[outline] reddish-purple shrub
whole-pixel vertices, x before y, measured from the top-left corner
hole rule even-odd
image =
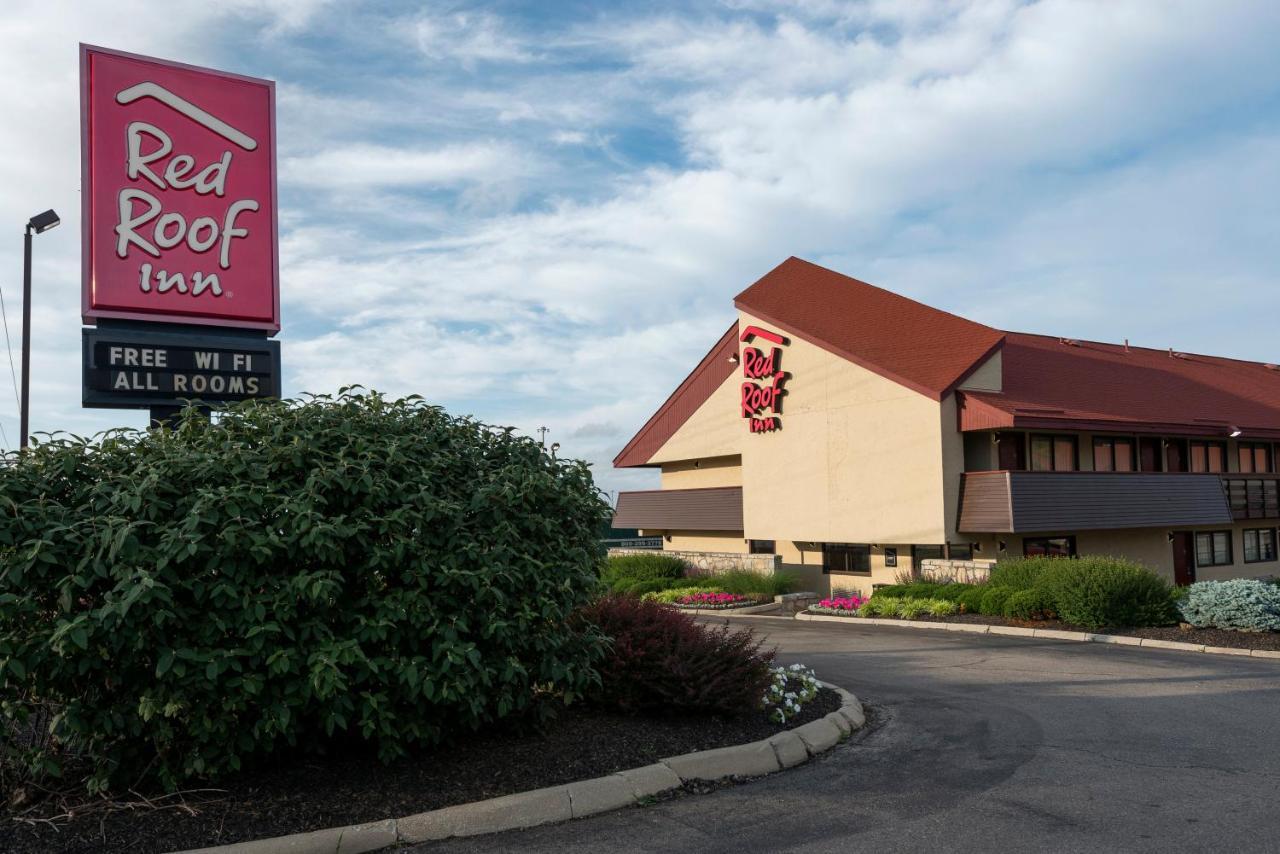
[[[771,680],[770,668],[775,652],[761,650],[762,642],[748,629],[732,631],[726,626],[711,628],[697,623],[691,616],[655,602],[614,595],[601,598],[581,611],[579,617],[613,640],[608,655],[596,666],[602,680],[592,700],[628,712],[741,714],[756,709]]]

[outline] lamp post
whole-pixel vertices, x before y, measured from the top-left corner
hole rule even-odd
[[[23,297],[20,420],[20,448],[25,449],[28,445],[29,419],[29,397],[31,302],[31,272],[32,238],[33,234],[40,234],[57,226],[61,222],[58,216],[52,209],[31,217],[25,228],[24,243]]]

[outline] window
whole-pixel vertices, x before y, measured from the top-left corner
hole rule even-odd
[[[948,558],[955,560],[972,560],[973,556],[972,544],[966,543],[952,543],[947,546]]]
[[[1221,442],[1197,441],[1190,441],[1190,471],[1195,472],[1226,472],[1226,445]]]
[[[768,555],[776,553],[776,540],[754,540],[749,540],[749,554],[764,554]]]
[[[1260,529],[1247,529],[1243,530],[1244,558],[1245,563],[1270,562],[1277,560],[1276,541],[1276,530],[1272,528],[1264,528]]]
[[[1216,531],[1214,532],[1199,532],[1195,534],[1196,550],[1196,567],[1231,565],[1233,562],[1230,531]]]
[[[1030,557],[1038,556],[1059,557],[1076,557],[1076,536],[1071,535],[1067,536],[1023,538],[1023,556]]]
[[[823,573],[870,573],[870,545],[848,544],[827,543],[823,545]]]
[[[1134,447],[1133,440],[1128,437],[1094,437],[1093,442],[1094,471],[1112,471],[1127,472],[1135,470],[1134,461]]]
[[[911,549],[912,565],[913,569],[917,571],[922,568],[922,561],[929,559],[941,559],[945,558],[943,545],[913,545]]]
[[[1030,438],[1031,448],[1031,470],[1036,471],[1073,471],[1077,469],[1077,459],[1076,438],[1072,436],[1056,436],[1034,435]]]
[[[1239,471],[1246,473],[1267,473],[1272,471],[1271,456],[1271,449],[1269,443],[1241,442],[1237,446],[1238,453]]]

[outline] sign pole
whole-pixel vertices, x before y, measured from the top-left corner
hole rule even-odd
[[[24,449],[28,446],[29,424],[29,390],[31,323],[31,304],[32,298],[31,285],[32,231],[29,223],[24,230],[23,304],[22,327],[20,426],[20,449]]]

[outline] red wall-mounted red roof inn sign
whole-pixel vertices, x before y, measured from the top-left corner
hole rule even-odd
[[[280,330],[278,276],[274,96],[273,82],[82,45],[80,51],[82,99],[83,316],[86,322],[111,318],[243,327],[274,332]]]

